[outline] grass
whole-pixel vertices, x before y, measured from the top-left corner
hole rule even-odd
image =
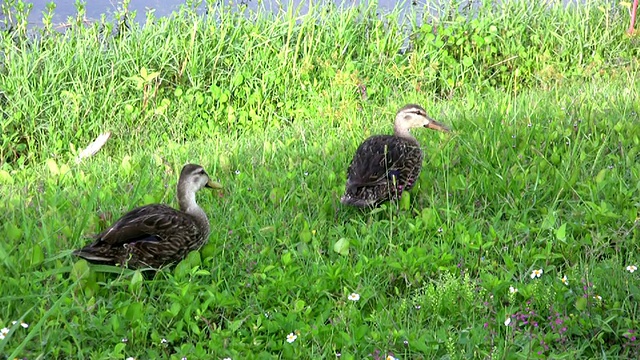
[[[210,4],[209,18],[194,15],[187,6],[171,19],[149,19],[143,29],[116,26],[130,15],[124,10],[113,23],[76,24],[60,34],[47,21],[38,35],[27,31],[19,2],[4,2],[15,10],[11,30],[4,30],[0,60],[1,146],[0,278],[0,327],[12,328],[0,343],[0,358],[171,359],[364,358],[621,358],[638,358],[638,273],[626,269],[640,264],[640,130],[639,39],[625,37],[625,9],[595,2],[579,8],[544,7],[517,1],[496,9],[484,7],[468,18],[445,12],[441,20],[410,25],[409,36],[397,27],[398,13],[375,17],[375,6],[341,10],[312,6],[309,16],[298,16],[294,10],[271,17],[262,12],[241,16]],[[180,167],[189,161],[201,164],[227,188],[221,197],[203,191],[197,198],[214,223],[209,243],[176,266],[149,278],[138,272],[88,264],[69,254],[127,210],[154,201],[175,204],[174,189]],[[453,135],[414,131],[428,155],[418,185],[402,201],[364,212],[339,205],[347,166],[359,142],[373,133],[389,133],[394,112],[408,101],[422,104],[434,118],[455,128]],[[97,155],[77,165],[73,160],[80,149],[104,130],[114,135]]]

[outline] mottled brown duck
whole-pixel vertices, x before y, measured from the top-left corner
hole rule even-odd
[[[413,128],[424,127],[445,132],[451,131],[448,127],[430,118],[421,106],[409,103],[398,111],[395,118],[394,135],[377,135],[367,138],[358,148],[347,170],[347,180],[344,194],[340,201],[344,204],[359,207],[374,207],[388,200],[394,200],[400,198],[403,192],[412,189],[420,173],[423,159],[423,153],[418,142],[409,130]]]
[[[132,210],[124,215],[111,226],[96,236],[95,241],[81,249],[77,250],[72,253],[93,263],[125,266],[132,269],[143,268],[157,268],[181,261],[190,252],[198,249],[207,242],[210,229],[208,217],[196,202],[196,193],[203,188],[222,189],[221,185],[211,180],[205,170],[200,165],[188,164],[182,168],[177,187],[177,194],[180,210],[161,204],[146,205]]]

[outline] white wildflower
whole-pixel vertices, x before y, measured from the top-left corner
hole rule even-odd
[[[288,343],[292,343],[297,339],[297,335],[293,333],[289,333],[291,334],[288,334],[286,340]]]
[[[533,270],[530,276],[532,279],[536,278],[540,278],[543,273],[543,269],[536,269],[538,270]]]

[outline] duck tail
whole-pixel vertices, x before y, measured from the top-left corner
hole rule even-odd
[[[355,197],[349,194],[346,194],[341,197],[341,203],[345,205],[347,205],[359,207],[364,208],[362,207],[373,206],[376,202],[369,199],[364,199]]]
[[[112,264],[116,262],[114,257],[99,250],[95,248],[90,246],[85,247],[74,251],[72,254],[93,263],[104,264]]]

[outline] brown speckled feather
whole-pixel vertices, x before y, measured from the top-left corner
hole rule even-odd
[[[133,268],[146,267],[159,267],[185,257],[188,253],[201,247],[206,239],[204,231],[197,224],[197,220],[192,216],[165,205],[155,204],[137,208],[129,212],[122,217],[113,225],[98,235],[93,243],[82,249],[77,251],[76,255],[95,260],[100,263],[126,265]]]
[[[379,135],[368,138],[358,148],[347,171],[347,182],[345,190],[345,199],[350,199],[349,204],[357,206],[375,206],[385,201],[397,199],[403,192],[412,188],[421,171],[423,155],[418,142],[389,135]]]
[[[347,180],[344,194],[341,199],[341,203],[359,207],[376,206],[383,202],[400,198],[403,192],[412,188],[421,172],[423,153],[417,140],[409,133],[409,129],[419,127],[425,127],[440,131],[449,132],[448,127],[428,117],[424,109],[418,105],[409,104],[397,111],[394,128],[394,135],[376,135],[368,138],[357,149],[347,171]]]
[[[195,202],[195,193],[203,187],[219,189],[221,185],[211,181],[202,167],[192,164],[188,164],[183,167],[178,184],[178,198],[180,205],[180,211],[161,204],[146,205],[129,211],[108,228],[96,236],[94,242],[74,252],[75,255],[94,263],[126,266],[130,268],[137,268],[148,267],[157,268],[180,261],[191,251],[199,249],[207,241],[209,234],[209,221],[205,213]]]

